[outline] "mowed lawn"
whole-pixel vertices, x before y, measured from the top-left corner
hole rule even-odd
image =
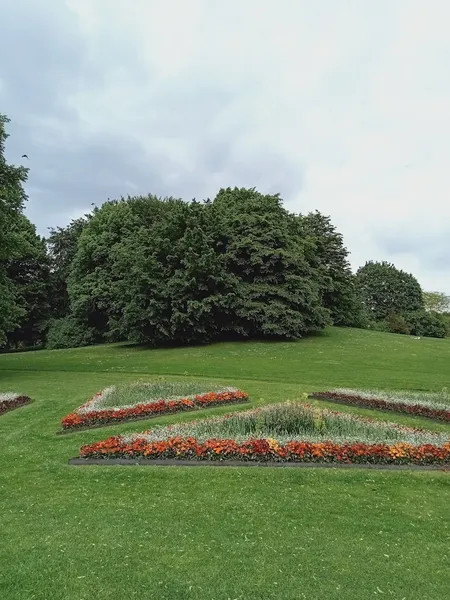
[[[207,600],[340,599],[443,600],[449,596],[450,540],[450,473],[440,472],[273,468],[75,467],[67,465],[68,458],[77,455],[80,445],[127,431],[139,431],[154,425],[243,409],[247,406],[220,408],[56,436],[60,419],[105,386],[119,382],[158,377],[209,379],[237,386],[249,392],[254,405],[301,397],[301,393],[336,386],[372,388],[439,390],[450,385],[450,340],[426,340],[359,330],[329,329],[323,334],[293,343],[232,343],[193,348],[150,350],[120,344],[65,351],[45,351],[0,355],[0,391],[18,391],[32,396],[36,402],[0,417],[0,600],[183,599]],[[428,420],[359,409],[350,410],[359,413],[450,433],[450,426]]]

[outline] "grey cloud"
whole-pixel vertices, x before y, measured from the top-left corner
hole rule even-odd
[[[444,230],[438,233],[435,232],[431,233],[423,232],[422,234],[401,232],[395,235],[391,234],[378,233],[374,238],[378,246],[385,252],[394,258],[391,259],[395,262],[395,257],[401,254],[409,254],[418,257],[424,266],[428,269],[435,271],[447,269],[450,264],[450,230]]]
[[[258,152],[253,153],[248,159],[238,163],[233,162],[230,170],[233,174],[233,181],[232,185],[236,185],[246,187],[257,187],[262,193],[280,193],[287,203],[293,198],[294,194],[298,192],[302,185],[302,172],[300,166],[281,155],[268,149],[263,149]]]
[[[44,235],[48,226],[63,225],[71,215],[109,199],[131,194],[175,195],[186,199],[212,197],[218,190],[212,189],[211,178],[221,186],[254,186],[265,192],[280,192],[287,201],[301,186],[301,170],[287,158],[266,147],[244,157],[236,153],[237,143],[248,130],[245,111],[237,110],[234,119],[228,118],[220,131],[215,125],[231,107],[243,90],[231,90],[219,81],[205,82],[184,76],[144,96],[137,106],[150,136],[145,148],[126,131],[118,135],[104,133],[93,136],[84,131],[78,115],[68,102],[69,97],[81,89],[94,94],[114,70],[122,67],[133,82],[149,79],[130,37],[105,25],[94,40],[86,40],[75,17],[61,0],[42,0],[38,2],[0,0],[0,13],[2,17],[2,35],[0,39],[0,55],[9,57],[0,64],[0,110],[11,118],[7,148],[8,159],[15,163],[21,162],[30,168],[28,188],[30,199],[26,212]],[[182,169],[169,155],[160,153],[158,140],[162,137],[178,140],[192,152],[194,170]],[[20,158],[23,153],[30,156],[29,162]],[[179,172],[176,180],[171,179],[174,172]]]
[[[34,118],[57,111],[58,116],[70,117],[70,112],[64,101],[65,95],[79,85],[93,84],[100,74],[94,72],[88,61],[84,50],[82,33],[63,2],[56,0],[45,0],[38,2],[0,0],[0,9],[2,20],[2,35],[0,39],[0,54],[8,60],[2,60],[0,68],[0,78],[3,82],[5,96],[2,101],[14,119],[32,126]]]

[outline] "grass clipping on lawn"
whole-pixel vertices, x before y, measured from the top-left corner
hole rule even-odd
[[[225,387],[215,386],[210,383],[188,382],[156,381],[158,382],[136,382],[108,387],[96,394],[86,403],[62,419],[61,423],[63,430],[96,427],[114,422],[147,418],[175,412],[199,409],[219,405],[243,402],[248,399],[247,393],[232,387]]]
[[[105,441],[83,446],[80,451],[80,456],[86,458],[173,458],[193,460],[231,460],[330,462],[445,464],[450,463],[450,442],[449,435],[329,410],[316,408],[298,401],[293,401],[196,421],[156,428],[140,434],[129,434],[110,438]]]

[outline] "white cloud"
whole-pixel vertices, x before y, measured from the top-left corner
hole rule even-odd
[[[339,0],[283,0],[276,2],[261,0],[132,0],[71,0],[67,3],[83,31],[87,53],[93,63],[102,66],[104,78],[95,88],[79,88],[68,100],[79,116],[86,135],[127,134],[145,147],[149,160],[157,154],[167,162],[164,173],[168,186],[201,168],[200,157],[205,137],[218,143],[232,139],[229,155],[218,168],[203,172],[203,188],[195,191],[197,197],[213,195],[220,185],[257,185],[269,181],[268,163],[258,176],[258,158],[263,150],[284,159],[303,177],[279,185],[290,209],[303,212],[316,209],[331,215],[352,253],[352,264],[356,267],[368,260],[389,260],[416,275],[425,288],[450,290],[450,264],[433,264],[429,245],[436,241],[442,255],[442,240],[450,235],[450,203],[446,200],[450,182],[450,69],[449,4],[444,0]],[[395,238],[409,239],[409,250],[395,253]]]

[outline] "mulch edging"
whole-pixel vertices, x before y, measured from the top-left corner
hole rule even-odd
[[[8,402],[0,403],[0,416],[8,412],[10,412],[28,404],[32,403],[34,401],[30,397],[26,396],[19,396],[13,402]],[[11,404],[11,406],[7,405]]]
[[[397,409],[389,407],[380,407],[382,406],[375,407],[364,403],[363,401],[359,402],[347,402],[338,398],[329,397],[316,392],[315,394],[309,394],[309,398],[342,405],[349,407],[363,408],[364,409],[390,413],[400,414],[414,418],[424,418],[441,423],[449,423],[448,419],[436,417],[429,415],[409,412],[405,410]]]
[[[167,416],[202,410],[209,410],[207,409],[223,406],[231,406],[249,403],[248,399],[244,400],[227,402],[222,402],[215,404],[211,404],[207,406],[197,406],[190,409],[186,409],[175,411],[161,412],[163,413],[144,415],[142,416],[108,421],[101,423],[80,427],[61,429],[56,432],[56,435],[63,435],[78,432],[88,431],[94,429],[103,428],[130,422],[134,422],[144,420],[149,420],[154,418]]]
[[[168,459],[128,458],[109,458],[99,459],[75,457],[68,460],[69,465],[81,466],[86,465],[115,466],[172,466],[195,467],[201,466],[214,467],[286,467],[309,468],[353,468],[383,470],[408,470],[427,471],[431,470],[438,471],[450,472],[450,465],[425,465],[405,464],[397,465],[393,464],[351,463],[326,463],[304,462],[288,462],[266,461],[262,462],[252,461],[239,461],[235,460],[215,461]]]

